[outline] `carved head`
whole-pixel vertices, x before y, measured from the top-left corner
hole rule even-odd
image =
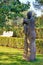
[[[27,18],[30,19],[32,15],[32,11],[29,11],[27,14]]]

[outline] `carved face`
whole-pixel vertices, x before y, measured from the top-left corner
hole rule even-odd
[[[27,18],[30,19],[32,15],[32,12],[31,11],[27,13]]]

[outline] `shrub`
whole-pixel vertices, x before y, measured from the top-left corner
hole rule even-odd
[[[19,48],[23,49],[24,47],[24,38],[20,38],[10,37],[0,37],[0,46],[6,46],[14,48]],[[43,39],[36,39],[36,49],[37,53],[43,53]]]

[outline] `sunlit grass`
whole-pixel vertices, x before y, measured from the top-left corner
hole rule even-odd
[[[39,54],[36,55],[36,60],[34,61],[29,62],[24,60],[23,59],[23,55],[22,57],[23,52],[24,51],[20,49],[16,49],[7,47],[1,47],[0,45],[0,65],[43,65],[43,55]]]

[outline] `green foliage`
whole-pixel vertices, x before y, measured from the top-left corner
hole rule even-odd
[[[17,0],[0,0],[0,26],[4,26],[5,22],[9,19],[16,19],[16,17],[23,17],[23,15],[24,14],[20,13],[28,9],[29,8],[29,4],[23,4],[19,2],[21,1]]]
[[[42,16],[37,18],[36,23],[36,28],[40,28],[43,27],[43,14]]]
[[[14,32],[13,37],[17,37],[21,38],[24,37],[23,28],[21,27],[15,27],[13,31]]]
[[[13,37],[21,38],[25,38],[23,37],[25,36],[23,31],[23,27],[13,27],[9,25],[4,26],[6,27],[0,28],[0,35],[3,34],[3,31],[13,31]],[[43,27],[41,28],[35,28],[36,34],[36,39],[40,39],[41,37],[43,40]]]
[[[23,37],[24,39],[24,35],[25,36],[23,31],[23,27],[14,27],[13,30],[14,34],[13,37],[17,37],[22,38]],[[35,29],[36,33],[36,39],[38,39],[43,38],[43,28],[37,28]]]
[[[0,35],[4,34],[3,33],[3,29],[1,27],[0,29]]]
[[[22,38],[18,38],[10,37],[0,37],[0,44],[1,46],[5,46],[17,48],[23,48],[23,39]]]
[[[36,60],[34,61],[29,62],[25,60],[23,60],[23,51],[24,53],[23,49],[17,49],[6,47],[4,47],[0,46],[0,65],[39,65],[37,64],[42,65],[43,65],[43,54],[37,54],[36,56]]]
[[[0,46],[6,46],[14,48],[18,48],[23,49],[24,47],[24,38],[20,38],[10,37],[0,37]],[[36,39],[36,45],[37,53],[43,53],[43,39]]]
[[[43,0],[35,0],[37,1],[43,5]]]
[[[36,42],[36,49],[37,53],[39,53],[43,54],[43,39],[37,39]]]
[[[36,39],[38,39],[42,38],[43,40],[43,28],[36,28]]]
[[[2,26],[3,27],[4,26],[7,19],[6,18],[9,12],[9,7],[2,2],[0,4],[0,28]]]

